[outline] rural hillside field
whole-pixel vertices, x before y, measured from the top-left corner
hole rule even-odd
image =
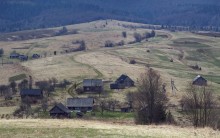
[[[34,82],[46,80],[55,77],[59,82],[65,79],[72,83],[67,89],[56,89],[50,98],[48,105],[50,109],[57,102],[65,103],[67,98],[74,96],[84,97],[93,95],[77,95],[72,89],[74,84],[80,84],[85,78],[98,78],[102,79],[106,82],[112,82],[122,74],[126,74],[134,80],[137,85],[142,74],[146,72],[148,68],[152,68],[159,72],[166,87],[166,93],[169,99],[168,108],[173,114],[175,119],[179,124],[184,125],[190,124],[185,116],[179,112],[180,108],[179,101],[186,90],[187,84],[193,80],[197,75],[201,75],[208,80],[208,83],[214,90],[216,97],[220,97],[220,37],[214,37],[210,35],[202,35],[194,32],[159,30],[155,30],[156,36],[140,42],[134,42],[134,32],[142,34],[153,31],[147,28],[153,27],[149,25],[118,21],[114,20],[100,20],[92,22],[66,26],[68,33],[64,35],[51,35],[60,31],[63,27],[40,30],[27,31],[8,33],[4,35],[0,35],[0,49],[4,48],[4,55],[0,67],[0,84],[8,84],[12,80],[19,82],[23,79],[28,79],[29,75],[33,77]],[[182,128],[173,126],[135,126],[133,119],[129,118],[129,122],[131,122],[131,126],[100,122],[73,120],[0,120],[0,137],[29,137],[42,136],[47,132],[49,137],[68,137],[75,135],[78,137],[93,137],[98,133],[97,137],[107,136],[116,137],[217,137],[219,132],[207,128],[203,129]],[[5,101],[2,95],[0,99],[0,115],[9,115],[12,119],[14,110],[18,108],[20,104],[20,98],[18,93],[11,101]],[[137,91],[136,87],[117,91],[119,90],[109,90],[109,83],[105,87],[108,94],[109,98],[115,99],[122,103],[126,101],[126,93]],[[33,53],[42,56],[38,59],[31,59],[27,61],[21,62],[17,59],[10,59],[9,56],[14,51],[31,57]],[[123,41],[124,46],[105,47],[105,43],[109,40],[115,44]],[[78,41],[85,40],[86,51],[73,51],[80,46]],[[170,81],[174,80],[177,91],[172,93]],[[202,68],[200,69],[193,69],[194,65]],[[126,32],[127,36],[123,37],[122,32]],[[134,64],[130,63],[133,59],[136,63]]]

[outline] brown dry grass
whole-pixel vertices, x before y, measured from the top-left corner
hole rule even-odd
[[[162,138],[167,137],[194,138],[198,137],[199,138],[215,138],[219,137],[220,133],[219,131],[215,131],[209,128],[199,128],[197,129],[190,127],[183,128],[176,126],[163,125],[159,126],[152,125],[148,126],[131,125],[125,124],[118,124],[101,122],[95,121],[73,120],[46,120],[34,119],[36,120],[28,119],[23,120],[0,120],[0,132],[1,130],[0,136],[3,137],[30,137],[28,138],[35,137],[92,137],[155,137]]]

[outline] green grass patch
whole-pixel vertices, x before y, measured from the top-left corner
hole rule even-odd
[[[32,138],[40,137],[55,138],[61,138],[74,137],[78,138],[87,137],[96,137],[101,138],[99,137],[105,138],[110,137],[135,138],[133,137],[142,138],[146,138],[151,136],[142,136],[132,133],[134,134],[127,134],[124,132],[117,129],[105,129],[85,128],[80,128],[85,126],[79,126],[79,128],[19,128],[13,127],[14,128],[8,127],[1,127],[0,130],[0,137],[5,138],[22,138],[20,137],[27,138],[25,137]]]
[[[99,118],[110,119],[133,119],[134,117],[134,113],[132,112],[125,113],[121,112],[116,112],[108,111],[104,111],[102,116],[101,112],[95,112],[95,117]]]
[[[194,41],[186,40],[177,39],[175,40],[174,40],[172,44],[169,45],[177,47],[194,48],[208,48],[212,46],[209,46],[209,45]]]
[[[26,74],[18,74],[20,75],[13,76],[9,78],[9,82],[22,80],[27,78]]]

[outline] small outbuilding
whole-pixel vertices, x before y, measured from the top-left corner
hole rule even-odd
[[[67,108],[70,110],[77,112],[91,112],[93,109],[94,103],[94,99],[92,98],[68,98],[67,101]]]
[[[193,84],[194,85],[203,86],[207,86],[207,80],[201,76],[199,75],[197,76],[193,79],[192,85]]]
[[[84,92],[101,92],[103,89],[103,83],[102,79],[84,79],[83,82],[83,88]]]
[[[71,116],[71,111],[67,108],[61,103],[59,103],[55,105],[49,112],[51,117],[62,118],[70,118]]]
[[[133,87],[134,85],[134,81],[128,76],[124,74],[122,74],[115,82],[115,83],[110,84],[110,88],[113,89],[123,89],[127,87]]]

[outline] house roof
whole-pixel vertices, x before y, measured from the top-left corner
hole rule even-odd
[[[131,78],[124,74],[123,74],[115,81],[120,83],[123,82],[128,78],[133,82],[133,80]]]
[[[57,107],[62,111],[66,113],[68,113],[72,112],[61,103],[59,103],[55,105],[50,111],[50,112],[53,111],[54,108]]]
[[[94,102],[94,99],[92,98],[68,98],[67,101],[67,107],[92,107]]]
[[[20,95],[23,95],[21,96],[26,95],[38,96],[42,95],[42,90],[38,89],[24,89],[20,91]]]
[[[103,86],[103,83],[102,79],[84,79],[83,82],[83,86],[91,87],[92,86]]]
[[[197,76],[193,79],[193,82],[197,81],[199,79],[203,79],[201,80],[208,81],[206,79],[199,75]]]

